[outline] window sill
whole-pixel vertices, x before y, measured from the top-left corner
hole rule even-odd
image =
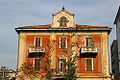
[[[67,48],[58,48],[61,49],[69,49]]]
[[[94,70],[89,71],[85,70],[85,72],[94,72]]]

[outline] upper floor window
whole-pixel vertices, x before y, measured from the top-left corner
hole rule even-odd
[[[89,37],[87,37],[86,40],[86,46],[94,46],[94,43],[93,38]]]
[[[85,71],[88,72],[93,72],[93,58],[86,58],[85,61]]]
[[[40,44],[41,40],[40,38],[36,38],[35,45],[37,47],[39,47],[41,43]]]
[[[59,21],[58,19],[59,24],[60,22],[60,27],[67,27],[67,25],[68,19],[66,17],[62,16]]]
[[[37,71],[41,70],[40,69],[40,59],[39,58],[35,58],[34,61],[34,69]]]
[[[59,48],[65,49],[66,47],[67,49],[67,37],[63,36],[59,38]]]

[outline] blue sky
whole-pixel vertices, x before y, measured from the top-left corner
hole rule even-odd
[[[113,22],[115,18],[118,8],[120,4],[120,0],[0,0],[0,67],[3,66],[7,66],[10,68],[15,70],[17,65],[18,43],[18,36],[16,32],[15,33],[15,28],[21,26],[36,25],[47,24],[51,24],[53,19],[52,14],[56,13],[60,11],[62,6],[64,5],[65,8],[68,12],[76,14],[75,15],[75,22],[76,24],[87,25],[107,26],[111,27],[113,29],[109,37],[109,44],[111,44],[112,40],[114,40],[116,38],[115,29],[115,25],[113,25]]]

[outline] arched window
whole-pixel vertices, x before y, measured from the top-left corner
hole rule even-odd
[[[59,59],[59,70],[62,72],[64,72],[66,68],[66,59]]]
[[[66,70],[66,57],[63,55],[62,54],[60,58],[58,58],[58,60],[57,65],[58,63],[57,69],[60,71],[58,72],[63,72],[63,74]]]
[[[59,21],[58,19],[58,22],[61,24],[58,26],[63,27],[67,27],[67,25],[68,19],[66,17],[62,16]]]

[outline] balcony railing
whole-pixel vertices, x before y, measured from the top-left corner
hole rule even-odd
[[[81,53],[97,53],[97,47],[93,46],[84,46],[86,47],[81,47]]]
[[[30,46],[29,49],[29,53],[45,53],[45,47],[38,46],[40,47],[34,46]]]
[[[36,57],[40,57],[45,55],[45,47],[43,47],[39,46],[41,47],[31,46],[29,48],[29,53],[28,57],[31,58]]]
[[[64,76],[67,71],[67,69],[53,69],[53,74],[52,75],[57,77],[61,77]]]

